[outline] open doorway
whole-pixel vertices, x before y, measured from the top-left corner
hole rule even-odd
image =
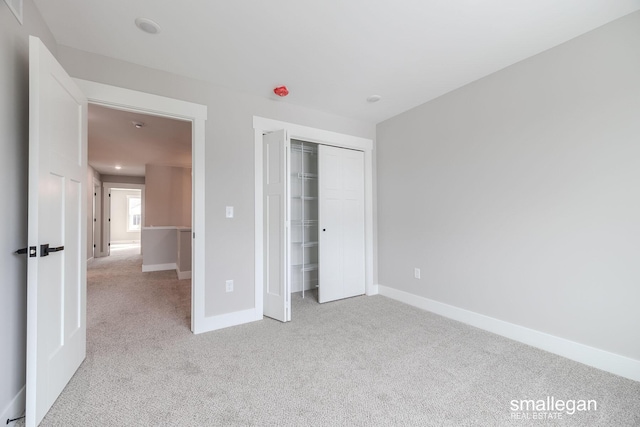
[[[133,189],[113,188],[111,192],[110,217],[111,221],[109,243],[110,241],[110,255],[134,255],[141,254],[142,208],[142,189]]]
[[[158,256],[154,256],[155,246],[148,246],[153,250],[145,251],[145,241],[150,242],[153,238],[144,238],[157,233],[159,227],[189,229],[192,225],[192,122],[124,110],[89,103],[88,154],[90,172],[99,183],[98,196],[103,202],[103,218],[94,219],[101,234],[100,245],[94,257],[116,255],[126,251],[131,252],[135,246],[141,246],[138,252],[145,256],[144,265],[148,267],[145,271],[155,271],[165,269],[178,262],[169,252],[177,252],[170,248]]]
[[[130,292],[124,288],[127,283],[139,286],[143,280],[159,277],[171,285],[163,288],[167,294],[164,298],[178,298],[168,294],[175,291],[181,301],[191,293],[192,214],[193,208],[192,157],[193,147],[192,122],[99,105],[88,105],[88,154],[89,174],[98,183],[94,188],[94,212],[98,201],[102,199],[102,218],[94,216],[93,239],[100,247],[94,251],[94,260],[88,264],[88,270],[99,267],[102,272],[99,280],[106,281],[110,277],[122,287],[121,292]],[[181,314],[189,326],[190,306],[180,305],[185,312]],[[142,275],[147,272],[159,272],[152,277]],[[88,282],[88,293],[97,287]],[[88,272],[88,278],[97,276]]]
[[[191,284],[191,329],[195,334],[221,328],[228,324],[227,316],[207,316],[205,308],[206,295],[205,278],[205,263],[206,255],[205,234],[205,205],[204,201],[206,189],[205,172],[205,126],[207,119],[207,106],[184,101],[84,80],[75,79],[76,83],[86,96],[90,104],[134,112],[145,113],[154,116],[168,117],[188,122],[191,130],[192,162],[192,231],[190,235],[192,253],[191,266],[192,275]],[[143,212],[145,203],[143,194]],[[89,174],[93,173],[88,169]]]

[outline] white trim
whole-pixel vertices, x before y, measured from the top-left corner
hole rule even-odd
[[[192,331],[196,334],[207,332],[256,321],[263,319],[262,312],[263,311],[256,308],[214,316],[208,317],[202,322],[197,325],[199,329]]]
[[[96,216],[93,225],[92,223],[93,229],[93,258],[98,258],[104,256],[102,245],[102,203],[102,182],[93,175],[93,192],[95,192],[95,207],[94,205],[95,212],[91,212]],[[88,229],[86,233],[90,233]]]
[[[270,132],[278,130],[285,129],[290,139],[301,139],[305,141],[319,143],[324,145],[328,145],[365,151],[370,151],[373,147],[373,141],[370,139],[343,134],[325,130],[270,119],[257,116],[253,116],[253,125],[254,129],[261,131],[260,136],[265,132]]]
[[[264,266],[263,259],[263,184],[262,170],[263,164],[263,151],[262,130],[254,129],[254,170],[255,186],[254,190],[255,196],[255,200],[254,204],[255,208],[254,216],[255,218],[254,235],[255,245],[254,249],[255,277],[254,276],[255,289],[254,296],[256,313],[259,313],[261,317],[264,312],[264,293],[263,286],[264,274],[263,270]],[[255,125],[255,116],[254,118],[254,127]]]
[[[79,79],[73,79],[87,97],[90,103],[106,106],[112,108],[192,121],[192,208],[192,255],[192,274],[191,331],[197,330],[204,331],[206,327],[199,324],[206,324],[205,299],[206,268],[205,237],[205,186],[205,123],[207,119],[207,106],[165,97],[93,82]],[[143,196],[143,219],[144,217],[144,200]]]
[[[632,380],[640,382],[640,361],[592,347],[552,335],[484,315],[389,287],[379,285],[379,294],[407,304],[499,335],[558,355]]]
[[[260,117],[254,115],[253,120],[254,131],[255,181],[255,226],[255,303],[256,311],[263,315],[263,216],[263,161],[262,137],[264,133],[285,129],[290,139],[295,139],[338,147],[359,150],[365,152],[365,269],[366,295],[373,295],[377,293],[373,280],[374,263],[373,247],[373,140],[294,124]]]
[[[4,424],[6,420],[10,419],[14,419],[21,416],[25,414],[26,392],[26,386],[23,386],[21,389],[12,400],[4,409],[0,417],[0,424]]]
[[[73,78],[78,86],[87,97],[89,103],[97,104],[128,111],[143,112],[154,115],[189,120],[205,121],[207,118],[207,106],[180,100],[122,88],[80,79]]]
[[[204,118],[194,120],[192,130],[194,142],[192,153],[192,231],[192,263],[191,267],[192,273],[192,293],[191,330],[195,333],[196,329],[205,330],[207,326],[201,326],[207,319],[205,307],[206,295],[205,286],[206,282],[205,243],[205,228],[206,224],[205,215],[205,129],[206,110]]]
[[[191,271],[187,271],[181,272],[177,267],[176,270],[178,276],[178,280],[192,279],[191,278],[192,276]]]
[[[169,270],[177,270],[177,266],[176,263],[167,263],[163,264],[147,264],[149,265],[142,264],[142,272],[166,271]]]

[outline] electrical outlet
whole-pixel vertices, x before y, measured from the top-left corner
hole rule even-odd
[[[418,268],[414,268],[414,276],[416,279],[420,279],[421,277],[421,270]]]
[[[234,288],[234,281],[232,280],[226,280],[226,292],[233,292]]]

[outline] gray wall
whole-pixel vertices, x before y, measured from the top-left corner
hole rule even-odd
[[[145,177],[135,176],[113,175],[102,175],[101,178],[103,182],[124,184],[122,183],[133,184],[138,184],[145,185]]]
[[[203,104],[208,106],[208,120],[206,124],[205,172],[205,218],[206,224],[205,297],[205,314],[210,316],[254,308],[254,135],[252,120],[255,115],[373,139],[375,135],[375,128],[373,124],[347,119],[275,100],[250,96],[243,93],[183,77],[88,53],[59,45],[59,57],[62,64],[72,76],[84,79]],[[225,279],[234,279],[236,289],[231,293],[225,293]],[[231,220],[225,219],[225,206],[235,206],[235,218]]]
[[[192,168],[147,164],[145,168],[145,226],[191,226],[192,214]]]
[[[177,262],[178,254],[178,233],[175,227],[155,227],[153,228],[143,228],[142,233],[142,250],[143,258],[142,263],[143,267],[164,264],[173,264]]]
[[[11,253],[27,244],[28,128],[29,83],[28,78],[28,35],[39,36],[52,53],[56,54],[56,43],[31,0],[24,0],[23,26],[17,21],[4,2],[0,2],[0,150],[0,169],[2,173],[2,184],[0,188],[0,198],[6,208],[0,210],[0,221],[4,226],[0,228],[0,269],[2,273],[0,321],[0,342],[2,346],[0,353],[0,415],[4,415],[8,406],[19,393],[25,383],[26,337],[26,259],[24,255],[18,256]],[[11,413],[7,416],[20,415]]]
[[[638,360],[640,356],[638,329],[640,322],[640,22],[639,11],[377,125],[379,284],[384,285]],[[413,279],[413,267],[422,268],[422,280]]]
[[[141,235],[141,231],[127,231],[128,209],[127,200],[127,196],[132,196],[141,198],[141,190],[115,189],[111,189],[111,202],[110,243],[140,241]]]

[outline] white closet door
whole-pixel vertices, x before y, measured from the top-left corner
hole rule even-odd
[[[319,205],[319,303],[365,294],[365,221],[364,198],[364,152],[320,145],[318,149]]]
[[[263,136],[264,148],[263,160],[264,208],[264,315],[283,322],[291,321],[290,305],[289,260],[289,187],[288,183],[290,143],[285,131],[281,130]]]

